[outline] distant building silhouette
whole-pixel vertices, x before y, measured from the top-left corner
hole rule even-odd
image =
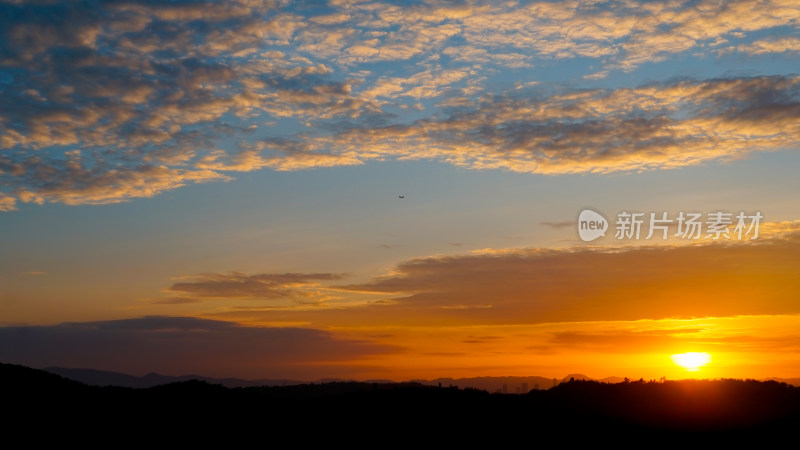
[[[521,389],[521,393],[523,394],[527,394],[529,391],[528,387],[528,383],[522,383]]]
[[[507,394],[508,392],[507,384],[503,384],[502,389],[503,394]]]

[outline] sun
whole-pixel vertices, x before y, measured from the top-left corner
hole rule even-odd
[[[672,361],[677,365],[682,367],[688,371],[698,371],[704,366],[711,362],[711,356],[709,353],[701,352],[686,352],[688,353],[675,354],[671,355]]]

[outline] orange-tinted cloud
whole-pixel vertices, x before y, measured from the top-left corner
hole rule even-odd
[[[0,211],[13,210],[18,202],[109,203],[150,196],[191,183],[230,178],[226,173],[261,169],[288,170],[358,164],[374,159],[430,159],[472,168],[544,173],[573,173],[679,167],[722,158],[735,158],[756,151],[795,148],[798,140],[797,78],[776,76],[664,83],[628,89],[557,92],[498,89],[491,82],[496,73],[579,57],[593,60],[597,66],[575,74],[575,79],[597,79],[616,71],[699,51],[711,56],[793,52],[798,46],[792,30],[800,13],[796,3],[788,0],[713,2],[577,2],[474,3],[430,2],[400,6],[379,2],[333,2],[321,12],[278,2],[182,0],[167,4],[142,1],[97,4],[0,2]],[[525,75],[514,85],[536,83]]]
[[[183,277],[164,291],[176,297],[160,301],[164,303],[184,303],[212,299],[299,299],[308,298],[314,295],[306,289],[316,287],[320,281],[331,281],[343,278],[342,274],[318,273],[309,273],[258,274],[250,275],[238,272],[233,272],[225,274],[202,274],[191,277]]]
[[[800,307],[795,300],[800,288],[796,280],[800,263],[800,244],[795,225],[786,231],[752,241],[690,245],[593,248],[589,247],[556,250],[534,249],[512,249],[468,255],[436,256],[411,260],[399,264],[388,274],[366,283],[330,286],[341,291],[355,291],[375,301],[353,306],[307,310],[258,310],[217,312],[220,317],[273,323],[302,321],[317,327],[351,327],[368,323],[375,326],[477,326],[613,320],[630,320],[800,313]]]
[[[734,51],[757,55],[763,54],[791,52],[794,53],[800,52],[800,38],[792,37],[779,38],[760,40],[755,41],[749,44],[740,45],[735,47],[728,47],[720,51],[720,53],[731,53]]]
[[[376,127],[353,127],[333,135],[264,141],[267,148],[290,154],[330,153],[350,156],[360,160],[391,157],[402,159],[428,158],[477,169],[506,168],[514,171],[553,174],[683,167],[711,160],[740,158],[758,151],[773,151],[792,148],[800,137],[800,77],[773,76],[664,83],[627,89],[575,91],[555,94],[542,98],[526,98],[510,94],[483,99],[478,105],[452,108],[447,116],[422,119],[411,124]]]
[[[0,147],[4,150],[0,162],[0,210],[13,210],[16,202],[110,203],[150,196],[191,183],[231,179],[214,168],[237,171],[241,167],[207,162],[218,152],[217,141],[234,133],[248,134],[267,117],[357,117],[363,114],[379,114],[378,107],[350,95],[350,81],[332,79],[325,64],[271,50],[269,46],[285,44],[304,20],[296,15],[279,13],[274,3],[237,1],[223,3],[188,0],[163,4],[138,1],[104,5],[0,2]],[[230,123],[243,119],[255,120],[247,125]],[[273,168],[290,163],[278,162],[265,165]]]

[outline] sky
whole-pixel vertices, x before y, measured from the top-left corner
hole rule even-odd
[[[324,378],[385,379],[527,375],[651,378],[800,377],[800,74],[800,6],[795,0],[494,2],[433,0],[422,2],[233,0],[28,1],[0,0],[0,361],[40,367],[56,366],[147,373],[312,380]],[[580,231],[580,213],[588,208],[605,220],[605,232],[588,241]],[[674,364],[671,354],[708,352],[712,361],[694,372]],[[624,224],[625,217],[643,219],[639,239]],[[693,215],[702,230],[689,234],[683,220]]]

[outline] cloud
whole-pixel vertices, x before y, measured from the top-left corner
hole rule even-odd
[[[535,55],[543,59],[559,59],[581,57],[601,58],[609,67],[630,70],[641,64],[661,61],[678,54],[701,48],[707,43],[730,34],[796,26],[800,10],[796,3],[784,0],[772,1],[743,0],[739,1],[661,2],[536,2],[522,3],[509,7],[497,4],[462,18],[464,40],[479,48],[506,51],[510,48]]]
[[[443,53],[447,55],[454,61],[472,64],[484,64],[489,63],[510,68],[529,68],[533,66],[531,62],[532,56],[516,52],[510,52],[504,53],[499,50],[491,53],[488,49],[471,46],[452,46],[443,50]]]
[[[794,264],[792,253],[800,250],[796,241],[755,245],[633,249],[619,252],[604,252],[595,250],[518,252],[510,254],[463,257],[429,258],[407,262],[397,267],[398,274],[363,285],[348,286],[350,289],[403,294],[398,303],[426,311],[425,315],[443,316],[452,314],[446,308],[457,304],[465,311],[481,307],[480,320],[505,322],[511,320],[531,321],[622,320],[652,318],[782,313],[800,312],[790,299],[794,294],[791,271],[785,264]],[[472,320],[479,319],[468,313],[463,319]]]
[[[18,187],[15,193],[21,201],[41,204],[47,201],[64,203],[69,205],[84,204],[99,204],[116,203],[123,199],[142,197],[151,197],[163,191],[173,189],[191,183],[226,180],[231,179],[222,174],[206,170],[179,169],[145,164],[131,167],[122,167],[106,170],[100,167],[85,168],[80,162],[70,161],[47,164],[36,157],[22,163],[26,174],[19,176],[27,181],[23,187]]]
[[[53,366],[100,369],[135,374],[143,374],[153,371],[170,375],[199,374],[208,376],[271,377],[298,377],[302,379],[312,379],[329,374],[328,368],[335,369],[336,364],[352,364],[360,358],[377,353],[395,351],[392,347],[362,341],[338,339],[329,332],[303,328],[247,327],[228,322],[182,317],[144,317],[140,318],[95,322],[65,323],[57,325],[0,327],[0,361],[39,367]]]
[[[707,318],[703,320],[685,321],[681,324],[668,320],[644,323],[640,322],[607,322],[602,325],[603,330],[592,330],[591,326],[585,327],[575,326],[572,330],[568,324],[565,330],[550,332],[549,337],[540,348],[547,352],[587,351],[609,354],[654,353],[668,354],[694,348],[699,348],[714,352],[746,353],[751,352],[796,352],[799,347],[795,325],[798,319],[798,315],[776,316],[743,316],[720,318]],[[669,328],[653,328],[665,325]],[[637,326],[642,329],[630,329]]]
[[[616,320],[630,320],[800,313],[795,297],[798,293],[796,268],[800,266],[800,243],[796,222],[765,227],[758,240],[671,246],[605,247],[583,247],[560,249],[508,249],[504,251],[413,259],[396,265],[389,273],[365,283],[330,286],[341,291],[351,291],[391,300],[333,308],[296,311],[282,310],[242,313],[221,313],[221,317],[267,321],[306,321],[314,326],[356,326],[367,322],[375,326],[473,326]]]
[[[265,142],[265,146],[290,154],[312,154],[330,152],[335,155],[347,155],[361,161],[380,158],[415,159],[427,158],[476,169],[506,169],[514,171],[551,174],[675,168],[716,160],[741,158],[758,151],[774,151],[794,147],[800,138],[800,77],[773,76],[699,81],[690,80],[628,88],[569,91],[542,97],[522,97],[509,94],[483,98],[476,107],[452,108],[447,116],[421,119],[411,124],[376,127],[354,127],[335,134]]]
[[[794,52],[795,53],[800,52],[800,38],[792,37],[779,38],[755,41],[749,44],[739,45],[735,47],[730,47],[719,50],[721,54],[730,53],[734,51],[756,55],[774,53]]]
[[[555,222],[543,221],[545,222],[540,222],[541,225],[556,229],[559,229],[572,227],[576,226],[574,221],[567,221]]]
[[[362,94],[367,98],[384,97],[395,98],[401,96],[408,96],[417,99],[441,96],[445,91],[441,89],[464,79],[471,73],[466,70],[429,70],[431,69],[405,77],[397,77],[389,78],[383,77],[374,84],[372,88]]]
[[[345,80],[333,80],[326,65],[268,49],[270,45],[285,45],[304,20],[299,16],[278,11],[272,2],[212,2],[190,0],[161,4],[144,1],[120,3],[0,3],[0,148],[4,149],[0,164],[0,210],[12,210],[17,202],[109,203],[150,196],[191,183],[231,179],[206,162],[221,151],[216,144],[234,133],[246,135],[267,117],[353,118],[368,113],[375,115],[378,108],[350,95],[350,84]],[[278,168],[289,163],[280,161],[265,166]],[[240,166],[222,167],[218,170],[240,170]]]
[[[166,289],[167,293],[176,295],[176,297],[164,300],[161,303],[184,303],[209,299],[299,299],[311,297],[312,293],[308,289],[317,287],[320,281],[330,281],[343,279],[344,275],[327,273],[294,273],[272,274],[257,274],[249,275],[239,272],[233,272],[224,274],[207,273],[185,278]]]
[[[378,2],[332,2],[326,8],[310,9],[295,3],[236,0],[229,1],[183,0],[166,3],[138,0],[122,2],[0,2],[0,211],[11,211],[21,202],[110,203],[151,196],[192,183],[229,180],[230,173],[263,169],[282,171],[361,164],[371,159],[433,159],[472,168],[544,173],[571,173],[679,167],[721,158],[735,158],[753,152],[797,146],[797,77],[762,77],[674,82],[629,89],[578,91],[503,91],[510,81],[529,82],[522,72],[530,67],[581,57],[594,61],[590,72],[575,72],[575,79],[599,77],[677,55],[735,53],[742,55],[796,51],[798,6],[795,1],[595,2],[452,3],[435,1],[401,6]]]
[[[7,211],[11,211],[16,210],[16,198],[12,196],[0,192],[0,211],[4,212]]]
[[[553,333],[547,344],[548,351],[568,349],[580,349],[606,353],[614,353],[669,352],[673,349],[684,348],[689,344],[696,344],[700,341],[707,343],[714,339],[704,339],[702,335],[706,328],[674,328],[637,331],[625,330],[617,330],[602,332],[570,331],[560,331]]]

